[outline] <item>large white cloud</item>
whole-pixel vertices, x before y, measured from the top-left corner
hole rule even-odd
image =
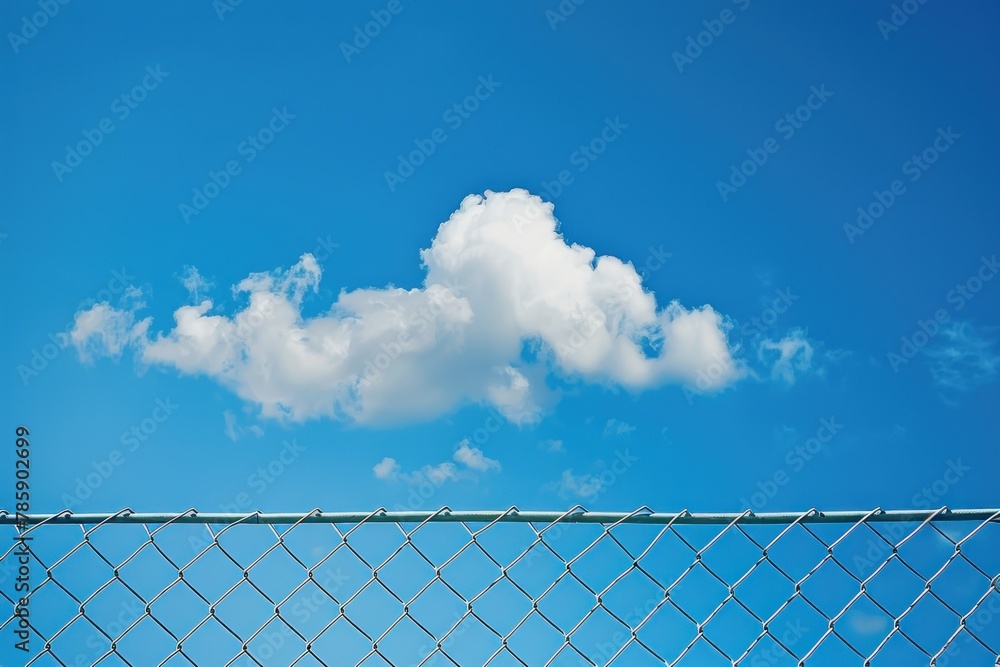
[[[116,309],[102,303],[78,314],[71,338],[82,353],[117,356],[130,342],[143,363],[211,377],[258,406],[264,416],[303,419],[326,416],[366,423],[428,419],[469,403],[492,404],[514,423],[537,421],[544,402],[546,373],[555,373],[564,378],[640,390],[670,383],[697,384],[702,389],[722,389],[747,373],[741,361],[734,358],[726,335],[729,325],[711,306],[687,309],[674,300],[660,307],[631,264],[563,240],[550,204],[523,190],[467,196],[421,254],[427,275],[421,288],[400,288],[344,290],[326,314],[304,318],[300,306],[308,293],[317,291],[322,271],[313,256],[306,253],[290,270],[252,274],[234,288],[247,296],[247,306],[232,315],[215,314],[210,299],[176,309],[174,329],[150,336],[148,319],[136,321],[135,308]]]

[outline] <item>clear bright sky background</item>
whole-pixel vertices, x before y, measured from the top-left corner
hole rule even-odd
[[[97,5],[71,1],[34,33],[21,20],[39,10],[34,2],[4,2],[0,11],[6,41],[2,53],[2,239],[4,418],[12,446],[18,423],[32,430],[32,511],[163,511],[232,509],[243,493],[244,508],[277,511],[394,508],[557,508],[692,510],[775,510],[996,506],[1000,282],[989,262],[1000,250],[996,221],[998,8],[989,2],[959,9],[931,0],[896,30],[879,29],[892,13],[890,2],[809,3],[582,4],[562,21],[552,19],[558,3],[422,3],[406,0],[368,45],[345,56],[344,48],[386,3],[244,3],[224,13],[203,2]],[[287,269],[312,252],[323,272],[318,292],[305,295],[304,317],[325,314],[343,289],[423,286],[420,253],[468,194],[523,188],[553,203],[564,238],[644,269],[653,249],[671,255],[643,281],[661,309],[675,298],[688,309],[709,304],[729,321],[728,342],[749,373],[720,392],[694,395],[675,382],[637,391],[571,377],[549,382],[561,390],[534,423],[508,424],[482,438],[490,408],[472,401],[422,423],[355,423],[348,419],[275,420],[209,377],[141,363],[132,350],[86,363],[58,337],[93,300],[119,307],[126,283],[141,289],[153,332],[170,331],[175,309],[193,302],[180,279],[191,265],[212,285],[213,314],[231,316],[246,304],[230,288],[252,273]],[[188,225],[178,208],[232,159],[241,171]],[[389,186],[385,174],[439,127],[447,137],[412,175]],[[295,116],[250,163],[238,145],[271,121],[274,108]],[[70,172],[53,167],[105,119],[114,129]],[[890,357],[941,310],[946,318],[909,361],[894,368]],[[628,126],[582,171],[578,150],[599,136],[608,118]],[[481,77],[498,85],[458,127],[443,114],[477,90]],[[893,203],[859,235],[845,228],[899,179]],[[425,498],[416,497],[422,468],[449,462],[457,472]],[[465,438],[503,469],[474,470],[452,459]],[[818,433],[825,419],[839,426],[808,460],[795,452]],[[796,356],[776,369],[766,341],[792,341]],[[743,184],[731,168],[778,146]],[[925,171],[904,165],[950,131]],[[130,452],[122,435],[145,422],[156,430]],[[145,79],[149,89],[126,117],[119,101]],[[707,27],[723,28],[700,52],[688,43]],[[372,469],[388,456],[401,473],[379,480]],[[272,464],[293,440],[301,450],[288,464]],[[635,459],[622,474],[609,472],[619,452]],[[812,100],[795,127],[776,123]],[[268,483],[253,475],[269,465],[282,471]],[[574,178],[560,193],[552,184],[564,169]],[[793,295],[783,312],[770,311],[780,293]]]

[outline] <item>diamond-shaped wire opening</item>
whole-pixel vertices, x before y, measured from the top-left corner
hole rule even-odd
[[[345,614],[372,637],[376,637],[382,634],[403,612],[403,603],[399,601],[377,580],[372,580],[363,590],[359,591],[353,599],[345,603]]]
[[[931,654],[937,651],[959,627],[959,617],[931,595],[924,595],[906,614],[899,622],[899,627],[902,632],[918,645]]]
[[[501,576],[501,569],[484,553],[482,549],[471,543],[468,547],[455,556],[448,564],[441,567],[441,573],[440,577],[466,599],[471,599],[483,591]]]
[[[704,550],[701,556],[704,565],[729,584],[733,584],[741,578],[754,564],[761,557],[761,550],[755,545],[736,527],[727,527],[713,544]]]
[[[572,560],[582,553],[593,543],[605,535],[605,527],[595,524],[572,524],[560,522],[546,527],[539,527],[540,535],[559,559],[566,561]]]
[[[699,637],[682,658],[675,663],[670,663],[679,667],[731,667],[732,662],[728,659],[716,648],[711,645],[704,637]],[[618,661],[616,665],[625,665],[630,663]]]
[[[286,530],[280,531],[285,547],[308,568],[314,567],[318,563],[327,555],[342,544],[342,538],[331,525],[316,523],[301,523]]]
[[[209,618],[188,637],[183,639],[183,653],[196,665],[224,664],[233,656],[241,651],[242,641],[233,636],[216,618]]]
[[[209,606],[184,580],[179,580],[174,584],[166,589],[149,604],[150,614],[174,635],[179,638],[187,634],[203,619],[209,616]]]
[[[147,600],[151,599],[177,579],[177,569],[166,560],[156,549],[152,544],[147,543],[140,546],[135,554],[128,560],[120,564],[118,568],[118,576],[121,581],[125,582],[142,597]],[[207,578],[207,583],[211,583],[215,578]],[[107,578],[112,578],[110,572]]]
[[[637,642],[633,641],[626,646],[622,651],[615,656],[608,656],[609,662],[597,663],[613,667],[652,667],[657,665],[661,666],[665,663],[653,653],[649,651],[647,647],[643,646]]]
[[[961,553],[970,561],[986,572],[995,575],[1000,573],[1000,548],[997,547],[1000,537],[997,533],[996,524],[971,524],[967,522],[953,522],[946,525],[937,527],[954,542],[961,542]]]
[[[863,658],[836,634],[831,633],[824,638],[820,644],[807,660],[805,665],[863,665]],[[803,640],[792,648],[796,654],[802,655],[812,648],[811,643]],[[797,662],[793,661],[786,664],[797,666]]]
[[[223,527],[216,531],[216,543],[221,551],[234,561],[240,568],[247,568],[254,562],[275,545],[276,539],[269,527],[245,523],[241,523]],[[190,548],[187,553],[192,553]]]
[[[312,641],[311,650],[319,660],[328,665],[354,665],[358,663],[370,652],[372,638],[366,638],[365,634],[351,623],[348,619],[340,617],[318,637]]]
[[[528,665],[543,664],[553,656],[565,642],[564,635],[543,619],[538,612],[532,614],[515,630],[511,634],[507,642],[507,647],[510,653]]]
[[[134,667],[134,665],[127,662],[117,653],[111,653],[106,655],[102,654],[94,664],[95,666],[104,667]],[[36,664],[40,663],[33,663],[32,667]],[[187,667],[191,664],[187,663]]]
[[[505,649],[490,659],[484,667],[523,667],[524,663],[508,651]],[[445,663],[441,662],[436,663],[432,663],[433,667],[439,667],[446,664],[450,667],[454,664],[450,662]],[[444,660],[443,656],[441,659]]]
[[[801,595],[829,617],[833,617],[846,607],[860,589],[860,584],[834,559],[828,558],[810,575],[800,585]]]
[[[866,579],[888,558],[892,555],[893,548],[916,528],[920,524],[906,523],[888,523],[872,522],[845,527],[839,526],[809,526],[809,530],[818,534],[831,533],[833,528],[838,528],[842,538],[835,546],[833,556],[849,573],[861,580]],[[833,540],[828,540],[828,544],[833,544]]]
[[[793,645],[788,647],[790,651],[784,648],[770,636],[765,635],[749,652],[746,658],[739,662],[740,665],[757,665],[771,667],[797,667],[799,660],[798,656],[804,653],[805,649]],[[829,663],[817,661],[818,665],[827,664],[836,665],[843,664],[852,664],[848,662],[840,663]],[[747,643],[743,648],[748,648],[751,643]]]
[[[794,592],[795,584],[779,572],[777,568],[767,560],[757,565],[734,589],[734,596],[741,601],[763,619],[770,617]]]
[[[469,543],[470,537],[468,532],[464,527],[449,523],[429,523],[419,526],[407,525],[403,527],[409,531],[410,540],[413,546],[429,560],[437,566],[441,565]],[[478,538],[485,543],[491,543],[490,530]],[[492,542],[499,541],[492,538]],[[491,553],[495,553],[491,547]]]
[[[963,556],[958,556],[951,561],[943,571],[935,577],[931,583],[931,589],[934,595],[940,598],[943,602],[962,614],[972,608],[989,588],[991,580],[974,567]]]
[[[661,532],[662,526],[650,526],[638,524],[620,523],[608,528],[607,532],[617,540],[620,549],[637,557],[648,549],[653,543]]]
[[[886,644],[882,646],[871,660],[871,667],[886,667],[904,665],[914,665],[929,664],[930,656],[924,653],[909,640],[897,632],[891,636]]]
[[[289,664],[305,651],[305,642],[281,618],[274,618],[264,626],[260,632],[248,643],[248,653],[264,665]]]
[[[540,595],[549,587],[556,577],[565,572],[565,562],[552,552],[543,543],[537,543],[524,551],[522,556],[515,562],[511,561],[506,572],[509,578],[533,597]]]
[[[417,552],[415,548],[406,544],[390,561],[378,568],[378,579],[403,600],[408,602],[415,596],[436,577],[434,568],[425,561]]]
[[[922,579],[930,579],[948,560],[955,552],[955,546],[953,542],[932,527],[926,525],[911,536],[907,535],[900,539],[906,541],[899,544],[897,549],[900,559],[917,572]],[[887,534],[887,538],[893,537]]]
[[[845,610],[844,614],[835,624],[836,631],[849,645],[853,647],[862,655],[867,656],[871,654],[882,640],[892,631],[894,618],[879,608],[867,596],[861,596]]]
[[[584,584],[568,573],[553,585],[551,589],[536,600],[538,612],[546,618],[564,633],[568,632],[579,623],[590,608],[597,604],[597,599],[594,593],[587,590]]]
[[[644,613],[653,608],[665,598],[665,592],[662,587],[645,573],[636,568],[630,570],[609,589],[601,594],[601,603],[610,612],[619,618],[625,620],[633,628],[637,627],[637,622],[632,623],[629,619],[635,619],[639,622],[645,617]]]
[[[461,599],[441,581],[435,581],[408,606],[408,613],[421,625],[436,638],[440,638],[466,615],[467,607],[466,602]]]
[[[496,629],[491,630],[483,620],[471,613],[461,619],[452,631],[441,641],[441,652],[432,659],[431,664],[484,664],[501,646],[501,639],[497,636]],[[427,654],[433,654],[433,649]]]
[[[865,595],[889,611],[893,616],[897,617],[903,613],[907,608],[921,593],[925,589],[926,582],[907,568],[896,556],[886,558],[883,568],[867,582]]]
[[[354,551],[358,557],[375,567],[386,561],[399,547],[406,539],[399,525],[387,525],[376,523],[363,523],[356,526],[345,526],[341,527],[345,534],[344,544],[339,550],[347,548]]]
[[[205,549],[214,543],[215,536],[212,531],[218,532],[223,526],[212,526],[208,524],[193,524],[173,523],[167,525],[150,527],[150,534],[143,535],[145,539],[134,544],[135,549],[142,547],[144,542],[148,544],[142,550],[150,550],[153,545],[161,552],[158,557],[171,561],[181,567],[187,564]],[[104,525],[97,533],[106,538],[119,528],[126,526],[112,525]]]
[[[82,608],[52,582],[48,581],[35,590],[30,599],[31,608],[47,610],[44,616],[33,618],[32,622],[44,636],[50,636],[63,624],[80,614],[89,618],[98,626],[103,627],[113,620],[120,611],[122,602],[131,602],[136,598],[120,581],[114,581],[87,600],[82,600]]]
[[[274,607],[253,588],[248,581],[243,580],[215,603],[215,616],[238,636],[245,641],[274,615]]]
[[[83,542],[80,546],[67,555],[59,564],[51,566],[51,577],[70,590],[81,600],[90,596],[103,584],[113,577],[113,568],[108,566],[89,542]],[[35,572],[40,572],[42,568],[38,568]]]
[[[64,664],[71,665],[90,665],[109,648],[110,642],[91,621],[82,616],[77,618],[56,637],[51,639],[51,654]],[[30,643],[35,644],[38,640],[33,637]],[[29,655],[22,656],[27,659]]]
[[[574,573],[596,591],[604,590],[621,574],[631,570],[634,561],[608,534],[599,537],[598,541],[583,552],[571,565]]]
[[[319,634],[324,628],[338,616],[339,612],[340,602],[335,593],[331,594],[319,581],[310,580],[293,593],[283,602],[279,605],[280,615],[291,623],[305,637],[312,638]]]
[[[799,581],[806,577],[812,568],[823,560],[828,554],[827,546],[844,533],[844,526],[809,525],[808,527],[799,524],[791,527],[782,527],[781,536],[776,538],[777,541],[769,546],[765,543],[767,559],[776,567],[794,581]]]
[[[988,595],[973,608],[959,610],[964,614],[968,614],[968,619],[966,625],[966,631],[980,642],[985,643],[994,652],[1000,655],[1000,575],[994,579],[994,583],[988,590]]]
[[[218,600],[226,591],[243,579],[243,570],[229,558],[216,546],[211,546],[195,560],[183,568],[184,579],[203,596],[212,601]],[[128,579],[130,583],[138,578],[141,584],[147,579],[147,573],[161,573],[172,567],[161,558],[154,562],[147,562],[154,559],[152,555],[147,560],[135,560],[129,565],[135,568],[141,568],[139,577],[131,576]],[[172,578],[176,579],[177,574],[174,570]],[[149,549],[144,549],[143,554],[149,553]],[[169,582],[165,582],[160,588],[161,590]],[[156,578],[162,581],[162,576]]]
[[[336,597],[341,600],[348,599],[358,592],[372,577],[372,570],[353,552],[345,546],[341,546],[324,556],[317,567],[316,572],[333,573],[337,580],[337,589]],[[324,588],[329,588],[324,583]]]
[[[707,638],[731,658],[738,657],[749,646],[762,630],[762,624],[752,616],[734,600],[729,600],[722,607],[704,626],[703,631]]]
[[[684,577],[681,583],[673,588],[670,592],[671,601],[679,607],[698,622],[703,623],[708,617],[710,613],[728,597],[728,588],[722,584],[700,564],[696,564]]]
[[[665,587],[672,585],[676,580],[684,574],[694,559],[694,552],[680,540],[676,534],[670,529],[665,530],[661,527],[649,527],[650,531],[655,530],[656,534],[651,540],[651,545],[643,555],[635,554],[641,567]]]
[[[668,529],[686,548],[684,560],[690,563],[696,553],[704,550],[710,542],[718,536],[722,527],[691,524],[675,524]]]
[[[765,630],[769,636],[777,642],[788,646],[796,655],[804,655],[806,651],[804,647],[810,647],[818,641],[829,627],[829,620],[814,609],[800,597],[796,596],[790,600],[787,606],[772,619],[767,619]]]
[[[584,621],[570,636],[571,643],[575,648],[595,662],[601,662],[598,658],[602,657],[606,660],[617,651],[631,636],[632,629],[643,619],[635,619],[639,614],[630,615],[620,621],[616,619],[603,607],[599,606],[590,613]],[[632,627],[628,626],[632,621]]]
[[[318,659],[313,653],[308,652],[294,663],[294,667],[328,667],[329,664],[325,664]]]
[[[499,581],[472,602],[473,611],[500,635],[505,635],[511,631],[518,622],[532,611],[532,601],[519,590],[512,582],[505,578]]]
[[[639,627],[636,634],[643,644],[651,648],[664,659],[678,657],[697,635],[697,625],[685,616],[673,605],[666,598],[654,604],[652,600],[633,610],[624,617],[631,627]]]
[[[269,598],[277,602],[286,598],[306,577],[305,571],[300,563],[281,546],[277,545],[274,549],[261,556],[249,569],[249,580]]]
[[[425,652],[429,654],[435,644],[411,617],[404,616],[385,636],[378,640],[379,653],[387,659],[392,665],[408,665],[414,662],[418,663],[417,653],[413,648],[422,646],[426,644],[430,646]]]
[[[176,639],[161,627],[150,617],[144,617],[134,626],[116,643],[115,650],[122,659],[134,665],[139,664],[157,664],[173,652],[176,648]]]

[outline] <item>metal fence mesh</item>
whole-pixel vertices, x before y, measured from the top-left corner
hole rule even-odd
[[[569,512],[410,512],[207,515],[191,511],[175,515],[116,514],[0,515],[5,552],[0,557],[0,593],[10,615],[3,614],[2,665],[620,665],[762,666],[783,665],[1000,665],[1000,510],[754,514],[591,513],[577,507]]]

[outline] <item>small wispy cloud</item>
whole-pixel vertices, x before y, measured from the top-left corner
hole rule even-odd
[[[193,303],[200,303],[202,299],[205,295],[214,285],[202,277],[196,267],[192,266],[184,266],[183,270],[179,278],[182,284],[189,293]]]
[[[469,446],[469,440],[462,440],[453,456],[455,461],[473,470],[484,472],[491,470],[501,470],[501,466],[498,460],[487,458],[480,449]]]
[[[393,481],[399,476],[401,469],[397,461],[391,457],[386,457],[373,467],[374,474],[377,479],[389,481]]]
[[[604,428],[603,433],[604,436],[622,436],[629,435],[636,430],[636,427],[623,421],[622,421],[613,418],[608,420]]]
[[[565,451],[564,442],[560,439],[548,439],[540,442],[539,445],[543,450],[552,453],[560,453]]]
[[[927,346],[924,350],[934,382],[941,389],[957,392],[965,392],[975,387],[990,383],[995,379],[1000,368],[1000,358],[996,346],[996,339],[988,336],[988,328],[977,329],[968,322],[955,322],[940,331],[933,343]]]
[[[378,479],[385,481],[392,482],[401,480],[409,484],[418,485],[427,482],[439,487],[446,481],[457,479],[457,469],[455,465],[449,462],[444,462],[437,465],[426,465],[419,469],[411,472],[404,472],[398,462],[393,457],[386,457],[373,467],[374,476]]]
[[[799,328],[790,332],[789,335],[777,341],[766,339],[759,342],[757,350],[759,360],[769,369],[770,379],[779,380],[791,385],[800,377],[811,370],[813,366],[814,347],[807,338],[805,332]]]
[[[554,489],[561,498],[565,499],[576,498],[593,499],[603,490],[604,484],[598,476],[590,474],[575,475],[571,469],[565,469],[557,482],[546,485],[550,489]]]
[[[230,410],[225,410],[223,414],[225,422],[225,435],[234,442],[245,434],[249,433],[257,437],[261,437],[265,434],[263,428],[258,425],[254,424],[245,427],[240,424],[238,418],[234,412]]]

